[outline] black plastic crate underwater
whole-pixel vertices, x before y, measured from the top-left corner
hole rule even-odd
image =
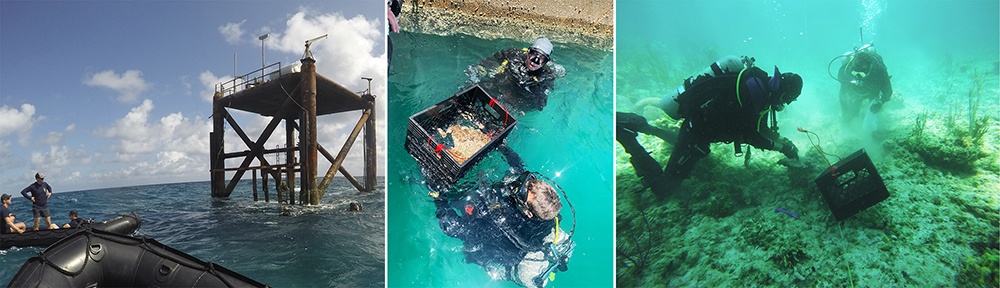
[[[883,180],[877,171],[873,163],[864,149],[860,149],[837,163],[818,177],[815,181],[834,217],[839,221],[846,219],[888,198],[889,194]]]
[[[490,151],[498,146],[513,128],[517,121],[499,102],[477,84],[441,102],[409,117],[405,148],[424,170],[424,174],[431,185],[447,187],[455,183]],[[475,127],[483,133],[490,137],[490,141],[461,164],[449,153],[446,154],[447,142],[434,134],[439,129],[445,129],[456,124],[468,127]]]

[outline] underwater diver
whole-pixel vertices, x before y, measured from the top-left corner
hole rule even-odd
[[[474,185],[479,187],[466,187],[466,196],[453,200],[432,194],[436,207],[436,214],[441,228],[446,235],[461,239],[464,245],[465,262],[481,265],[494,280],[509,280],[526,287],[544,287],[554,276],[555,270],[566,271],[575,243],[570,239],[573,229],[568,233],[560,228],[562,204],[556,191],[543,175],[524,170],[517,155],[503,144],[500,149],[509,163],[514,163],[508,171],[512,173],[498,183]]]
[[[709,144],[717,142],[734,143],[736,155],[742,154],[742,144],[748,144],[760,149],[778,151],[793,161],[798,161],[798,149],[791,141],[778,133],[775,112],[783,110],[786,105],[796,100],[801,92],[803,82],[799,75],[792,73],[781,73],[776,66],[772,77],[753,64],[754,58],[727,56],[715,62],[701,73],[690,77],[675,90],[659,100],[659,107],[673,119],[684,119],[676,136],[671,132],[650,126],[642,116],[629,113],[618,113],[616,119],[617,139],[631,156],[630,161],[644,185],[650,188],[654,194],[661,198],[675,191],[683,180],[689,177],[696,163],[710,153]],[[674,145],[665,169],[660,170],[659,165],[635,139],[638,133],[650,134],[661,138]],[[639,102],[657,101],[653,97]]]
[[[566,75],[565,68],[551,60],[553,45],[547,38],[538,38],[529,48],[500,50],[490,57],[480,60],[477,64],[468,67],[467,74],[472,84],[478,84],[488,92],[509,107],[521,112],[534,111],[540,111],[546,106],[549,92],[554,86],[555,80]]]
[[[875,52],[873,44],[868,44],[835,58],[831,62],[844,57],[843,62],[835,79],[841,84],[839,95],[843,123],[848,123],[858,116],[863,100],[870,100],[869,111],[874,114],[880,112],[883,104],[891,99],[893,92],[887,69],[880,55]]]

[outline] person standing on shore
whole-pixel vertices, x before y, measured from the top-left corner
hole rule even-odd
[[[40,220],[40,217],[44,217],[48,229],[57,228],[52,224],[49,209],[47,205],[47,199],[51,197],[52,193],[52,189],[48,183],[44,182],[44,174],[39,172],[34,175],[36,181],[21,191],[21,195],[29,200],[33,203],[32,208],[34,219],[34,224],[33,229],[37,231]]]

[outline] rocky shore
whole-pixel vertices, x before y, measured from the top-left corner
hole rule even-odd
[[[539,1],[516,0],[408,0],[404,4],[400,20],[401,30],[419,33],[440,35],[465,34],[485,39],[508,38],[530,43],[539,37],[547,37],[554,42],[573,43],[605,51],[613,50],[614,16],[613,0],[587,0],[567,1],[561,0]]]

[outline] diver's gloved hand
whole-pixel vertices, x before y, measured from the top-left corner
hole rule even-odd
[[[872,113],[879,113],[881,110],[884,102],[880,99],[878,100],[873,101],[869,108]]]
[[[780,140],[775,143],[778,149],[782,153],[787,157],[793,159],[798,159],[798,150],[796,146],[788,139],[783,136]]]
[[[646,118],[637,114],[628,112],[616,112],[616,125],[623,127],[627,129],[635,131],[641,130],[649,125]]]

